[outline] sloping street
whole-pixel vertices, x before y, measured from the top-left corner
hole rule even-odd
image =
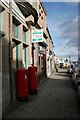
[[[67,76],[66,70],[59,70],[59,72],[51,75],[50,78],[48,78],[44,80],[40,83],[40,85],[38,89],[38,94],[36,95],[29,95],[29,97],[28,101],[24,102],[20,102],[20,106],[15,109],[12,113],[7,116],[7,118],[38,118],[80,118],[80,107],[79,102],[78,95],[77,91],[74,90],[72,83],[68,77]]]

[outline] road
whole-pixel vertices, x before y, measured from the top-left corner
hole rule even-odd
[[[71,82],[69,78],[68,78],[65,70],[59,70],[59,73],[55,73],[55,74],[53,73],[50,77],[50,78],[45,79],[40,85],[38,89],[38,94],[36,95],[29,95],[29,97],[28,101],[24,102],[21,102],[20,106],[13,111],[12,113],[7,116],[7,118],[36,118],[34,119],[41,118],[80,118],[80,108],[78,96],[77,91],[75,91]]]

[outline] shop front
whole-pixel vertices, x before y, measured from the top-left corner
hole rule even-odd
[[[39,81],[43,79],[43,78],[47,76],[46,73],[46,68],[47,64],[46,63],[46,45],[45,47],[44,42],[40,43],[39,44],[39,52],[38,56],[39,62],[39,73],[38,78],[39,76]]]

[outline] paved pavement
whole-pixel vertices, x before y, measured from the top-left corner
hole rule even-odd
[[[75,91],[73,87],[71,82],[67,76],[64,70],[59,70],[59,73],[55,73],[55,75],[53,74],[49,77],[51,78],[46,79],[43,83],[41,83],[38,89],[38,94],[36,95],[29,95],[29,97],[28,101],[24,102],[21,102],[19,107],[15,109],[16,110],[11,113],[11,114],[6,117],[9,118],[35,118],[33,119],[42,118],[80,118],[80,107],[78,98],[77,91]]]

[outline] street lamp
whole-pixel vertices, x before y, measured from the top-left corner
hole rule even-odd
[[[71,56],[69,56],[69,62],[71,66]]]

